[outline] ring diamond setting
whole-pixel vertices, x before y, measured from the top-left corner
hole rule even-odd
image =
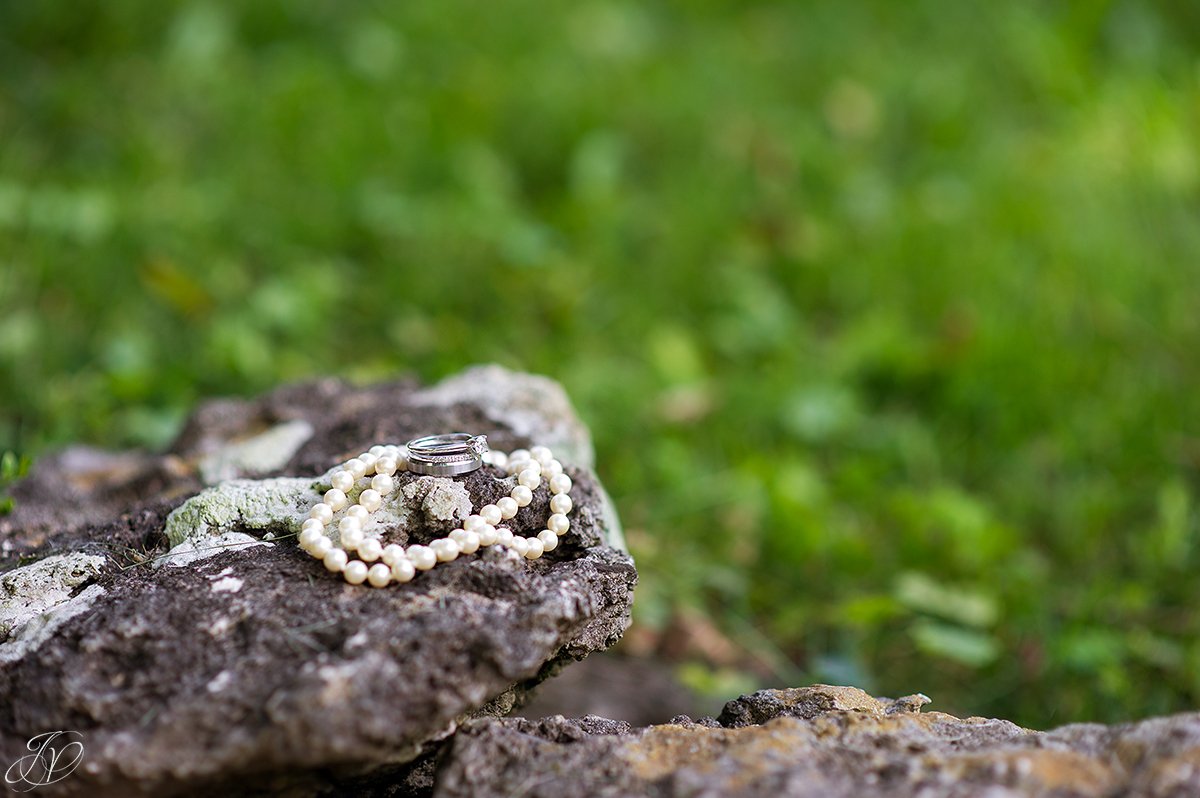
[[[412,440],[407,445],[410,470],[422,474],[438,476],[454,476],[472,472],[480,468],[489,449],[484,435],[473,435],[466,433],[449,433],[422,437]]]

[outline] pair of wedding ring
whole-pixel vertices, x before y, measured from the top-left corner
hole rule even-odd
[[[407,445],[409,470],[421,474],[437,476],[453,476],[472,472],[482,467],[484,455],[489,451],[485,436],[462,433],[445,434],[426,436],[410,441]]]

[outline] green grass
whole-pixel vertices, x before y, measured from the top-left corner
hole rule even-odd
[[[644,629],[666,626],[675,612],[706,612],[736,643],[773,662],[780,678],[849,681],[884,694],[926,691],[939,709],[1006,716],[1030,725],[1121,719],[1194,707],[1200,697],[1200,223],[1200,6],[1125,2],[660,4],[521,2],[155,4],[118,0],[101,4],[9,3],[0,7],[0,449],[32,457],[65,440],[161,446],[200,396],[248,393],[320,373],[379,380],[406,370],[432,380],[470,363],[493,360],[561,379],[595,432],[601,473],[617,499],[643,573],[636,615]],[[729,682],[688,665],[693,682]]]

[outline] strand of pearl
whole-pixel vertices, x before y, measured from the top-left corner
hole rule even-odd
[[[342,574],[347,582],[381,587],[412,580],[417,571],[429,570],[440,562],[451,562],[461,554],[471,554],[483,547],[501,545],[520,557],[535,559],[558,546],[558,537],[568,532],[572,481],[548,447],[540,446],[515,450],[509,455],[496,451],[489,452],[485,460],[517,477],[517,484],[506,497],[480,508],[447,536],[424,544],[382,546],[377,538],[365,536],[363,527],[370,514],[382,507],[383,497],[396,490],[394,474],[408,469],[407,453],[403,446],[378,445],[345,463],[329,477],[331,486],[300,527],[299,542],[302,549],[322,562],[329,571]],[[520,508],[529,504],[544,478],[552,495],[546,528],[533,537],[518,536],[500,522],[513,518]],[[329,535],[337,512],[346,510],[337,521],[338,542]],[[350,495],[357,490],[357,502],[352,504]]]

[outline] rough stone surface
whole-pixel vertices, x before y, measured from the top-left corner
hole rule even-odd
[[[146,795],[429,793],[439,744],[464,718],[511,711],[533,685],[568,662],[615,643],[627,625],[636,574],[599,484],[591,473],[590,441],[558,386],[544,379],[487,367],[426,390],[411,382],[355,388],[333,380],[288,387],[254,400],[219,400],[201,406],[167,454],[110,454],[78,448],[41,460],[13,493],[17,509],[0,524],[0,764],[16,760],[31,736],[54,728],[79,731],[87,748],[84,762],[70,778],[37,794]],[[544,443],[560,451],[576,486],[572,528],[555,551],[536,561],[516,560],[495,548],[442,565],[408,584],[380,590],[346,584],[299,550],[292,538],[329,467],[371,445],[456,429],[484,432],[498,449]],[[457,481],[406,474],[371,527],[392,542],[424,541],[446,533],[466,511],[504,496],[513,479],[487,466]],[[549,510],[545,490],[508,525],[519,531],[537,532]],[[237,478],[205,488],[215,476]],[[474,389],[475,374],[489,390]]]
[[[438,798],[508,796],[796,796],[800,798],[946,796],[978,798],[1140,796],[1181,798],[1200,795],[1200,714],[1188,714],[1114,727],[1075,725],[1044,733],[1026,730],[1006,721],[956,717],[936,712],[919,712],[925,696],[911,696],[895,701],[880,700],[852,687],[816,687],[763,691],[731,701],[719,718],[694,721],[682,716],[671,723],[640,728],[595,717],[568,720],[560,716],[540,720],[483,718],[466,722],[457,733],[435,779]]]

